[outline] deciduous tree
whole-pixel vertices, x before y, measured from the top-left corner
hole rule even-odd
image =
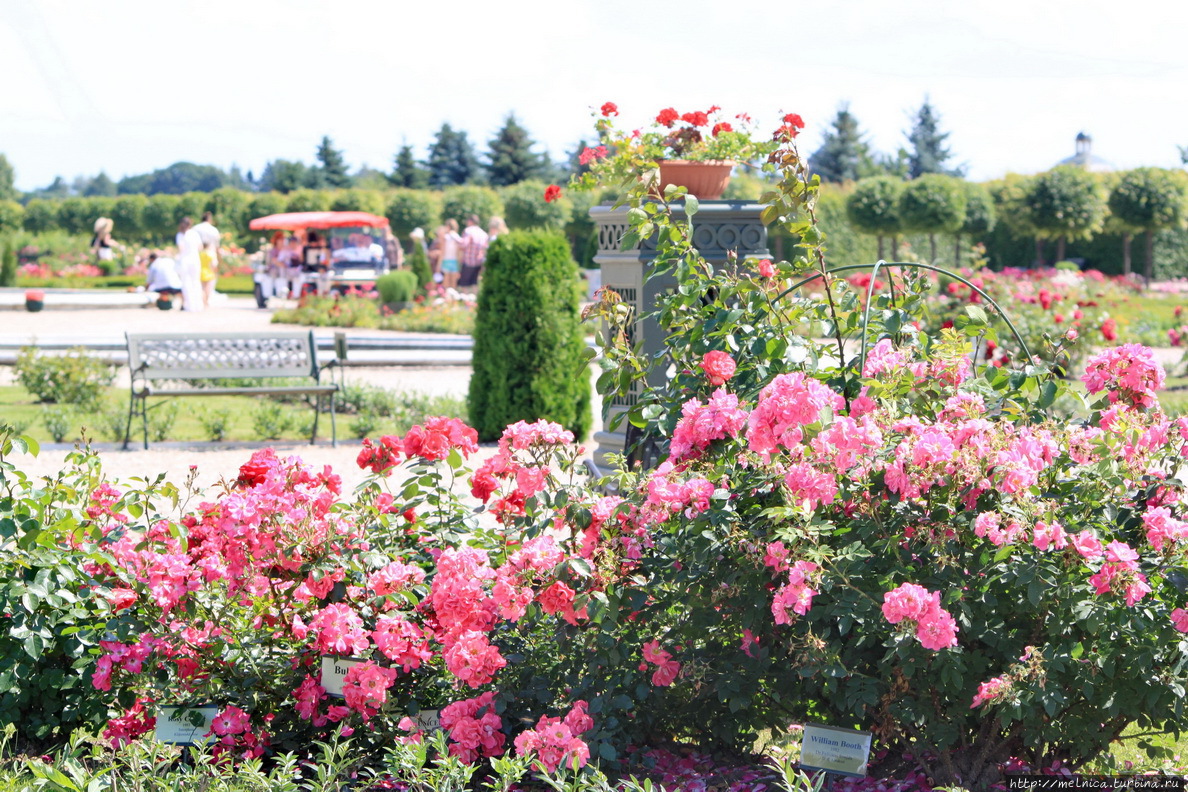
[[[884,237],[890,235],[894,238],[902,229],[899,213],[899,199],[904,187],[902,180],[889,176],[881,176],[864,179],[858,182],[853,191],[846,199],[846,211],[848,219],[859,231],[877,236],[878,256],[882,260],[884,252]],[[897,255],[896,245],[893,243],[892,257]]]
[[[1100,181],[1092,174],[1078,166],[1064,165],[1038,175],[1030,181],[1024,201],[1029,222],[1035,229],[1038,238],[1058,240],[1056,260],[1063,260],[1066,240],[1088,238],[1101,229],[1106,213],[1106,197]]]
[[[1129,236],[1131,229],[1142,232],[1145,237],[1144,277],[1149,283],[1153,274],[1154,244],[1154,231],[1182,224],[1185,216],[1186,188],[1183,176],[1160,168],[1146,167],[1132,170],[1124,174],[1108,196],[1108,208],[1128,229],[1124,232],[1124,272],[1129,275],[1131,268]]]
[[[906,184],[899,200],[899,215],[904,229],[925,233],[929,235],[931,261],[937,261],[935,234],[956,232],[961,226],[965,217],[966,194],[961,181],[953,177],[937,173],[927,173]]]

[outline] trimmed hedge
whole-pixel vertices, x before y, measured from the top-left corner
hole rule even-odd
[[[488,251],[475,319],[473,359],[468,401],[469,421],[484,442],[498,439],[506,425],[519,421],[551,420],[572,431],[578,440],[584,438],[591,424],[591,394],[580,314],[581,282],[565,236],[553,231],[517,231],[500,235]]]

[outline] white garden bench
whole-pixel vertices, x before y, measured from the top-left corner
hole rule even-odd
[[[340,386],[321,382],[322,370],[334,365],[336,360],[319,367],[313,331],[255,333],[226,332],[218,333],[126,333],[128,360],[131,373],[131,392],[129,413],[123,448],[128,449],[133,420],[139,415],[142,421],[144,448],[148,448],[148,398],[154,397],[168,398],[186,396],[307,394],[316,396],[310,444],[315,444],[322,399],[328,397],[333,442],[336,446],[335,398]],[[263,385],[199,387],[196,380],[261,379],[307,379],[308,383]]]

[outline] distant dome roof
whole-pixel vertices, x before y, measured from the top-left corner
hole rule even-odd
[[[1115,170],[1114,164],[1091,153],[1092,137],[1082,131],[1077,136],[1075,141],[1076,153],[1072,156],[1060,161],[1057,165],[1072,165],[1080,167],[1091,172],[1106,172]]]

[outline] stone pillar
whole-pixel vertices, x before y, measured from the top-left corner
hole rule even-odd
[[[620,250],[620,241],[628,230],[627,207],[612,208],[606,204],[591,208],[590,213],[598,228],[598,252],[594,259],[600,265],[602,286],[618,292],[625,303],[632,306],[637,317],[654,309],[657,295],[674,287],[675,283],[670,274],[650,279],[651,264],[656,254],[655,239],[646,240],[638,248]],[[693,243],[709,262],[720,265],[726,263],[728,251],[735,251],[739,259],[771,257],[767,247],[767,229],[760,221],[761,204],[743,201],[701,201],[699,210],[693,219]],[[609,472],[608,454],[624,453],[626,421],[615,430],[605,429],[594,434],[595,447],[590,467],[596,476]],[[636,321],[633,343],[642,341],[646,355],[651,356],[663,349],[663,338],[655,318],[648,316]],[[627,394],[603,399],[603,425],[608,426],[615,415],[629,410],[636,402],[638,391]],[[654,366],[647,374],[648,385],[662,385],[667,374],[661,366]],[[678,204],[674,216],[684,219]]]

